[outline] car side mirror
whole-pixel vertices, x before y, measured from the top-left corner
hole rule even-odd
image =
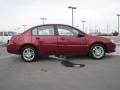
[[[78,37],[84,37],[86,35],[82,34],[80,34],[79,32]]]

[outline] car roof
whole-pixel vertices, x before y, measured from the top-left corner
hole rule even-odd
[[[60,25],[72,27],[77,29],[79,29],[70,25],[64,24],[40,24],[42,25],[37,25],[30,28],[30,29],[35,28],[40,26],[44,26],[53,25]]]
[[[42,25],[37,25],[32,27],[28,29],[24,32],[23,33],[23,34],[30,30],[34,29],[34,28],[42,26],[55,25],[59,25],[68,26],[77,30],[85,34],[87,34],[78,28],[74,27],[70,25],[64,24],[40,24]]]

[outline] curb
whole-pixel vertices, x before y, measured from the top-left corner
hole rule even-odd
[[[120,45],[120,43],[115,43],[116,45]]]

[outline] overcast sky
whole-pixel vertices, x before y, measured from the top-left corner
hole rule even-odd
[[[67,24],[71,25],[71,10],[66,7],[70,6],[74,6],[78,8],[75,10],[74,11],[74,26],[80,26],[78,27],[82,29],[82,25],[81,21],[84,20],[86,21],[85,25],[86,29],[95,29],[95,27],[105,31],[108,26],[111,30],[113,29],[117,29],[117,18],[116,14],[119,13],[120,13],[120,0],[0,0],[0,30],[12,30],[17,29],[19,30],[20,28],[23,29],[22,25],[27,25],[27,29],[28,28],[32,26],[42,24],[41,17],[45,17],[48,19],[44,22],[47,23],[60,23]]]

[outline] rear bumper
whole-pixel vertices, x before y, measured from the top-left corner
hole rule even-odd
[[[7,47],[7,52],[10,53],[15,54],[19,54],[20,46],[18,45],[12,44],[8,44]]]
[[[107,53],[110,53],[115,52],[116,46],[116,44],[114,43],[108,43],[107,46]]]

